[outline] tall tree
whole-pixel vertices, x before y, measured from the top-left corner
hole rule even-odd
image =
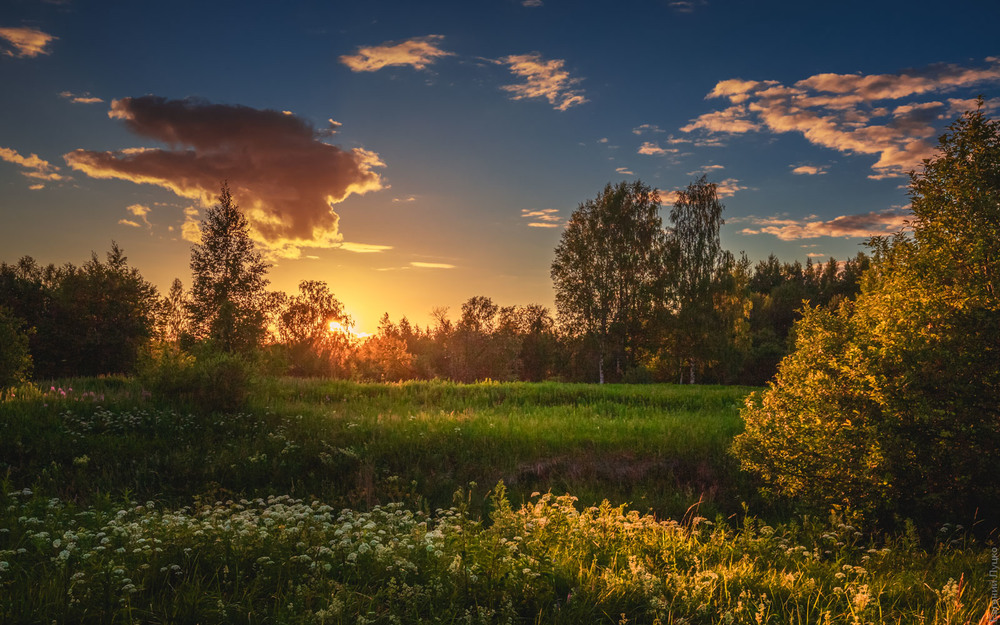
[[[197,338],[206,339],[225,352],[247,354],[259,346],[266,332],[265,322],[266,288],[269,282],[266,276],[269,266],[263,259],[250,236],[249,224],[232,197],[227,184],[223,184],[217,205],[209,209],[200,225],[201,241],[192,247],[190,264],[193,278],[189,308],[193,331]]]
[[[592,200],[582,203],[572,215],[556,249],[551,274],[555,287],[558,318],[566,331],[579,338],[593,338],[597,347],[597,371],[599,382],[604,382],[606,361],[610,360],[618,377],[635,362],[635,349],[642,339],[644,326],[650,319],[655,302],[662,296],[664,261],[668,251],[668,240],[659,215],[660,201],[658,193],[640,181],[609,184]]]
[[[670,212],[676,250],[674,275],[677,299],[675,309],[673,340],[674,354],[687,364],[690,383],[694,384],[697,365],[713,360],[711,344],[716,336],[723,331],[715,300],[727,277],[728,269],[736,264],[731,254],[721,248],[720,229],[724,222],[722,215],[724,207],[719,199],[716,185],[702,176],[680,192]]]

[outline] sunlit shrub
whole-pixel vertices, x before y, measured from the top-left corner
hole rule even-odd
[[[151,394],[160,399],[179,403],[189,408],[205,413],[235,411],[244,406],[250,392],[251,366],[240,356],[221,352],[205,351],[196,357],[170,345],[160,345],[152,348],[141,364],[140,378]]]

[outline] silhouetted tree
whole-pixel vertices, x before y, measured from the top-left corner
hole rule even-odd
[[[352,323],[345,312],[342,303],[331,293],[327,284],[320,281],[302,281],[299,285],[299,294],[288,298],[278,319],[278,335],[289,351],[291,371],[294,375],[346,377],[350,338],[347,332]],[[331,329],[331,323],[339,324],[340,328]]]
[[[230,194],[228,185],[223,184],[217,205],[208,210],[200,225],[201,241],[192,247],[190,266],[193,274],[191,300],[188,306],[193,332],[197,338],[208,340],[225,352],[247,354],[259,347],[266,333],[266,288],[269,282],[266,276],[269,266],[263,259],[250,236],[249,224]]]

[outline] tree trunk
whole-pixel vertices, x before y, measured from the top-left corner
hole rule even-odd
[[[603,357],[603,353],[599,355],[599,384],[604,385]]]
[[[689,359],[690,367],[690,384],[693,385],[695,384],[695,362],[693,358]]]

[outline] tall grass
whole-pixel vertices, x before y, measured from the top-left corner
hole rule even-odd
[[[0,622],[399,623],[976,623],[989,607],[992,542],[975,542],[963,527],[944,527],[933,542],[921,544],[915,531],[894,535],[865,535],[843,518],[803,518],[763,505],[725,451],[740,427],[738,407],[748,389],[708,387],[413,383],[377,385],[295,380],[261,380],[242,414],[209,414],[149,394],[132,379],[110,378],[19,389],[0,403]]]

